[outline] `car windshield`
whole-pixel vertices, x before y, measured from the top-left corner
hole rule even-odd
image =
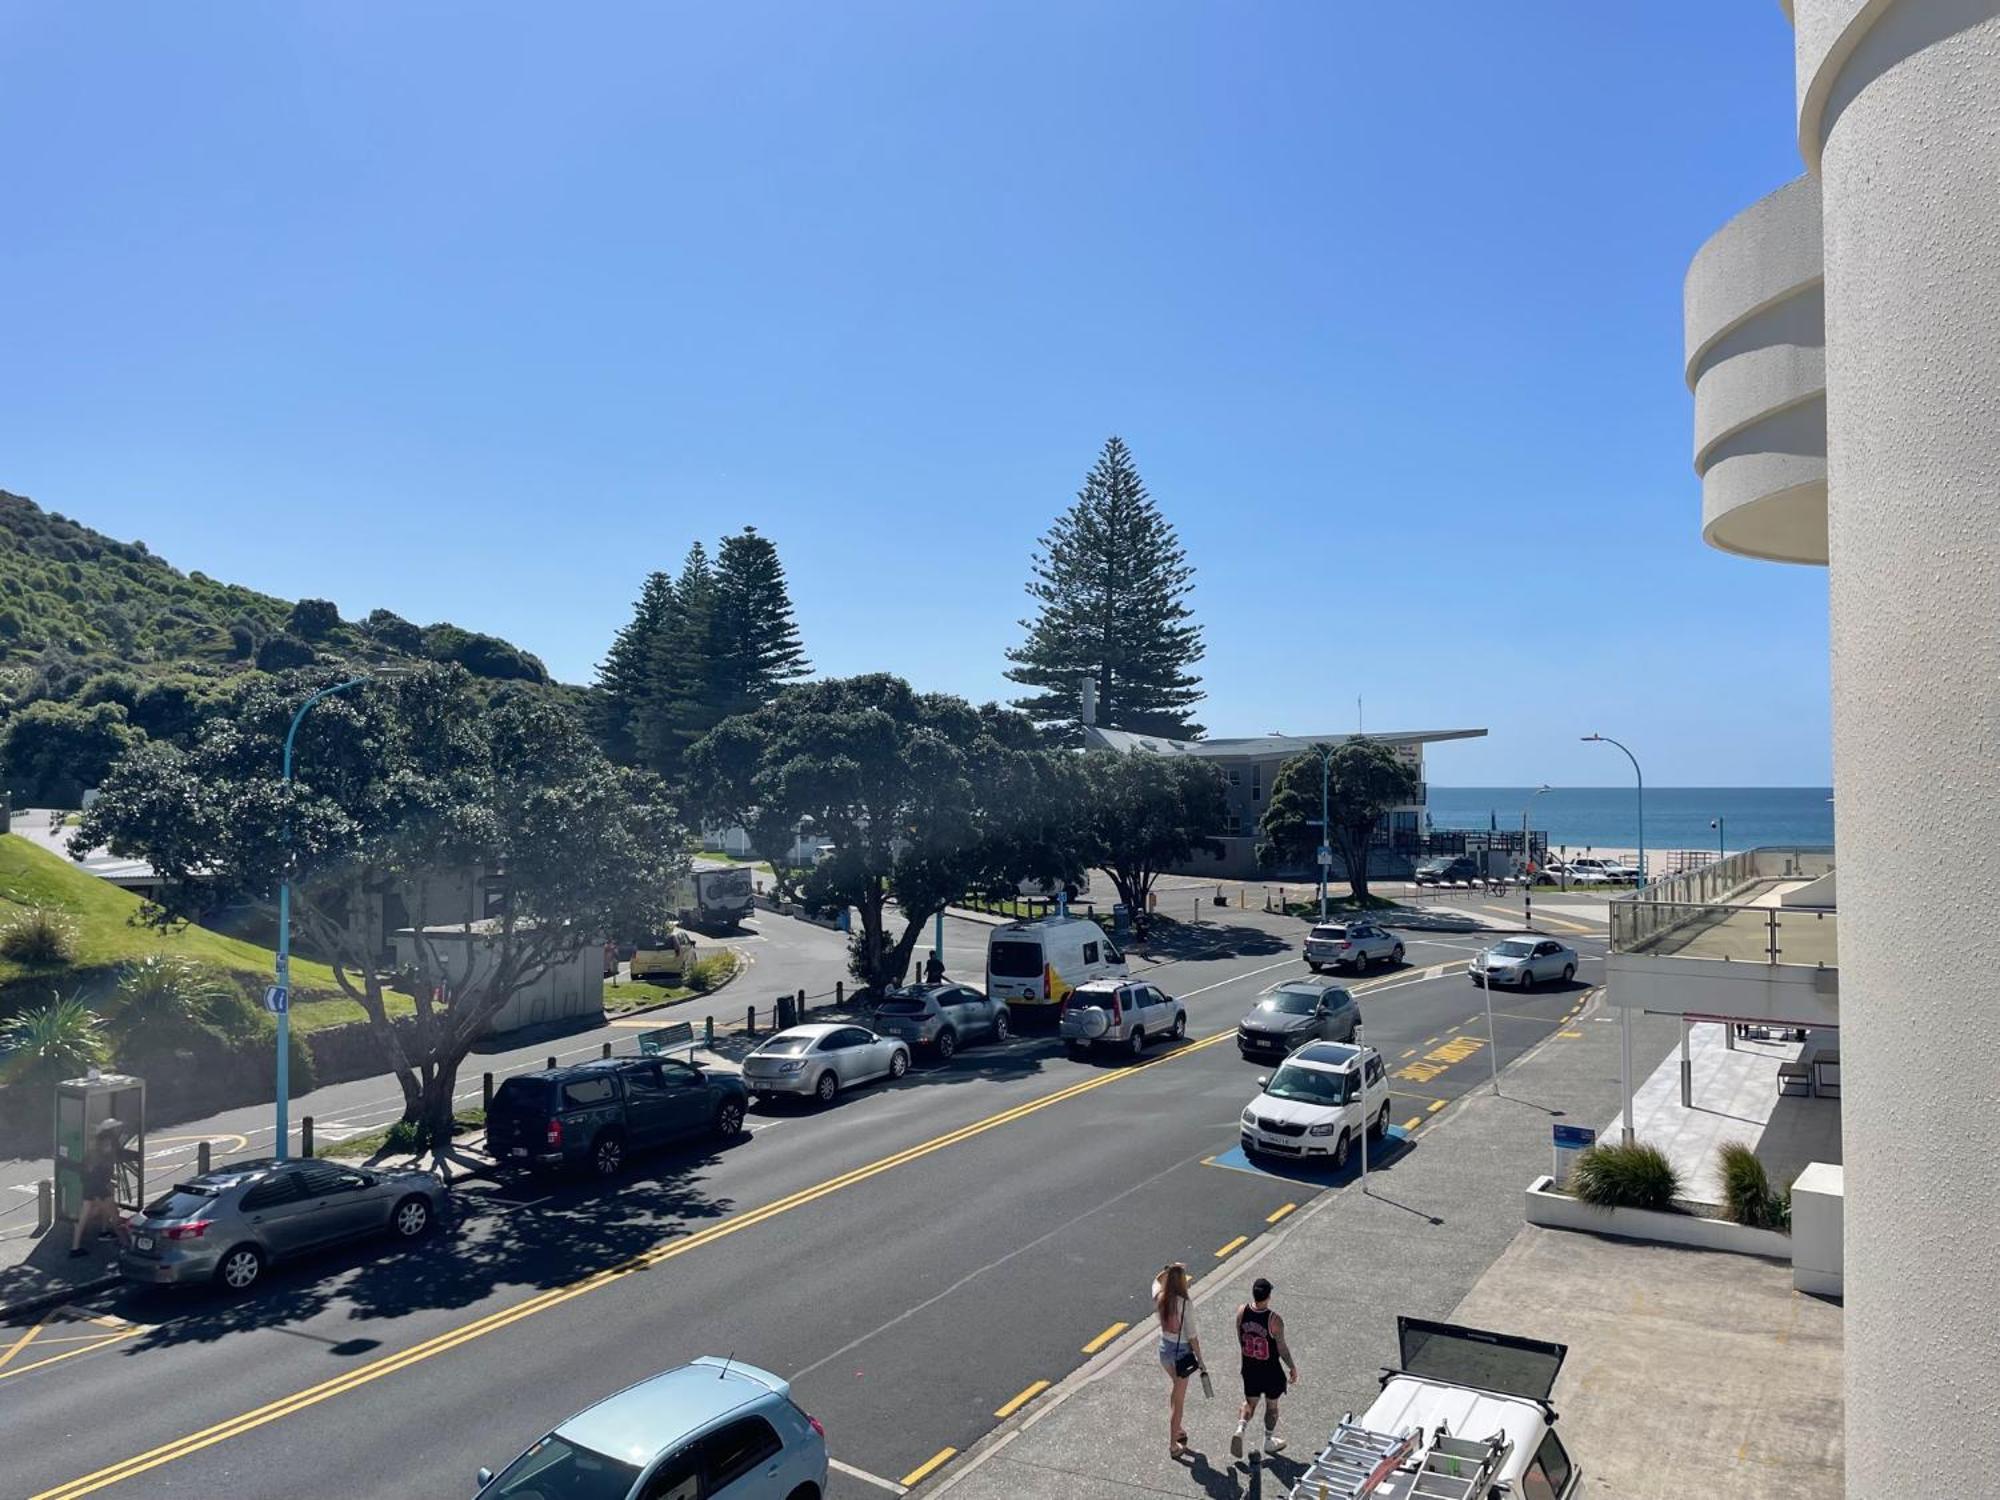
[[[1116,991],[1092,991],[1079,989],[1070,995],[1068,1003],[1071,1008],[1092,1008],[1104,1011],[1110,1011],[1116,1008]]]
[[[925,1000],[916,998],[890,998],[884,1000],[877,1008],[879,1014],[892,1015],[918,1015],[925,1014],[928,1008]]]
[[[620,1500],[627,1495],[640,1474],[639,1467],[570,1443],[552,1433],[515,1461],[482,1495],[490,1500],[513,1496],[524,1500]]]
[[[764,1055],[781,1055],[790,1056],[802,1054],[810,1049],[816,1038],[809,1036],[781,1036],[771,1040],[757,1050]]]
[[[177,1220],[198,1217],[212,1206],[217,1196],[215,1190],[192,1184],[176,1184],[169,1192],[161,1196],[145,1207],[144,1212],[150,1219]]]
[[[995,975],[1011,978],[1031,978],[1040,976],[1043,968],[1042,951],[1039,943],[1018,940],[994,941],[989,948],[989,970]]]
[[[1296,1016],[1312,1015],[1316,1010],[1318,1005],[1318,995],[1314,992],[1306,992],[1291,990],[1276,990],[1266,995],[1260,1001],[1258,1009]]]
[[[1319,1105],[1339,1105],[1348,1101],[1350,1075],[1288,1064],[1280,1067],[1264,1091],[1272,1098]]]
[[[1532,944],[1523,940],[1508,940],[1497,944],[1492,951],[1494,955],[1502,957],[1524,957],[1530,955],[1533,950]]]

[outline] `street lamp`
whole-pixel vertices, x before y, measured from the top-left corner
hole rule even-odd
[[[1534,880],[1534,872],[1531,854],[1529,820],[1533,799],[1552,790],[1550,785],[1542,784],[1533,791],[1523,809],[1522,822],[1522,857],[1524,876],[1524,927],[1532,929],[1532,892]]]
[[[1635,1134],[1632,1118],[1632,1049],[1631,1008],[1624,1005],[1621,1009],[1621,1089],[1623,1097],[1622,1128],[1621,1133],[1623,1144],[1634,1144]],[[1636,758],[1628,748],[1614,739],[1595,733],[1581,737],[1583,742],[1610,743],[1627,755],[1634,768],[1637,787],[1638,847],[1638,889],[1643,889],[1646,883],[1646,872],[1643,827],[1643,776]]]
[[[280,895],[276,980],[271,1003],[277,1017],[275,1155],[280,1162],[288,1157],[289,1105],[290,899],[291,894],[290,805],[295,737],[307,713],[321,700],[375,680],[391,680],[409,675],[411,667],[382,667],[312,693],[295,711],[283,743],[282,771],[286,808],[280,835],[284,850]]]
[[[1718,861],[1727,858],[1725,818],[1719,816],[1711,821],[1711,828],[1718,832]]]

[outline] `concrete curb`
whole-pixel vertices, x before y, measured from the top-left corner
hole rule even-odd
[[[116,1288],[122,1283],[122,1277],[113,1271],[91,1281],[72,1284],[0,1304],[0,1322],[45,1311],[74,1300]]]

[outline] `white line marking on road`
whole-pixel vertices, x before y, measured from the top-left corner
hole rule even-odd
[[[898,1495],[907,1494],[906,1488],[902,1485],[864,1470],[838,1459],[829,1456],[827,1460],[829,1467],[849,1476]]]
[[[1293,966],[1304,961],[1301,955],[1224,979],[1196,989],[1182,992],[1178,998],[1187,999],[1278,969]]]

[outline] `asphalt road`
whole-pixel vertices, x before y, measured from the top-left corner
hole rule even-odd
[[[0,1492],[50,1499],[110,1491],[173,1495],[398,1496],[469,1493],[475,1467],[501,1464],[560,1418],[620,1386],[702,1353],[731,1353],[789,1376],[801,1403],[827,1425],[838,1497],[878,1494],[987,1432],[1010,1402],[1071,1370],[1105,1331],[1146,1318],[1149,1279],[1170,1258],[1207,1268],[1330,1179],[1231,1165],[1238,1115],[1261,1069],[1237,1058],[1229,1033],[1261,986],[1302,969],[1289,943],[1301,930],[1248,917],[1226,930],[1232,952],[1171,963],[1156,978],[1189,1005],[1191,1041],[1139,1064],[1072,1061],[1046,1036],[963,1052],[949,1068],[921,1067],[899,1085],[856,1092],[825,1113],[759,1111],[752,1137],[718,1150],[691,1149],[639,1163],[614,1192],[581,1184],[459,1189],[459,1223],[448,1235],[403,1253],[367,1247],[276,1272],[250,1300],[123,1294],[33,1331],[0,1331]],[[1400,1142],[1377,1167],[1393,1174],[1397,1152],[1421,1151],[1432,1107],[1488,1078],[1482,997],[1459,971],[1474,939],[1410,937],[1410,965],[1365,984],[1365,1030],[1397,1076]],[[1501,1064],[1558,1027],[1595,977],[1593,960],[1573,988],[1494,997]],[[1394,1267],[1356,1268],[1393,1285]]]

